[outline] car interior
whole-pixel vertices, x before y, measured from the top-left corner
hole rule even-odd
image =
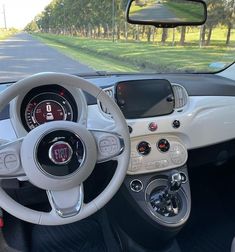
[[[96,72],[88,74],[73,74],[48,70],[30,75],[17,80],[2,82],[0,86],[0,238],[0,251],[40,252],[44,251],[93,252],[114,251],[139,252],[235,252],[235,213],[234,187],[235,174],[235,66],[233,53],[233,61],[221,70],[214,72],[182,72],[128,73]],[[206,21],[209,10],[208,1],[194,0],[174,0],[182,8],[190,9],[197,5],[198,10],[197,19],[180,17],[174,18],[165,16],[155,10],[161,4],[163,9],[166,1],[158,1],[130,0],[126,7],[126,21],[134,25],[173,29],[177,27],[203,25]]]

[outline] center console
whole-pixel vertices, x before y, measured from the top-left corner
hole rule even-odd
[[[173,244],[174,238],[188,220],[191,209],[191,199],[189,182],[187,170],[187,166],[183,166],[177,169],[148,174],[131,175],[127,176],[119,192],[111,202],[110,206],[111,210],[110,213],[118,231],[121,240],[125,240],[129,243],[128,251],[146,251],[145,249],[158,249],[161,251],[177,251],[174,246],[172,249],[167,247]],[[142,250],[139,248],[145,248]]]
[[[175,87],[166,80],[140,80],[136,81],[127,81],[118,83],[112,90],[113,96],[123,113],[129,126],[131,141],[131,154],[129,167],[127,173],[128,174],[119,192],[113,200],[110,205],[112,209],[110,212],[117,227],[119,235],[128,242],[132,240],[129,251],[142,251],[133,247],[133,244],[137,244],[145,248],[162,250],[165,246],[169,246],[170,242],[181,229],[187,221],[189,217],[191,209],[191,201],[190,188],[186,163],[188,158],[188,152],[184,140],[180,133],[181,121],[176,118],[187,108],[187,96],[184,91],[180,86]],[[167,116],[171,122],[169,125],[161,123],[161,117]],[[176,251],[175,248],[171,250],[166,251]]]

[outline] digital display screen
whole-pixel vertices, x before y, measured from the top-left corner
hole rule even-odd
[[[160,79],[152,79],[148,80],[140,80],[126,81],[117,83],[116,88],[116,96],[117,102],[125,117],[125,118],[130,119],[144,118],[165,115],[172,113],[174,108],[174,97],[171,85],[169,81]]]

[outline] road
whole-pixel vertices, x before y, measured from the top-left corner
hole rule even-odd
[[[137,20],[154,21],[158,20],[160,22],[179,22],[180,20],[176,15],[163,4],[159,3],[158,4],[156,0],[156,3],[150,6],[142,8],[144,9],[142,10],[140,10],[131,15],[130,19],[133,20]]]
[[[30,35],[26,33],[20,33],[15,36],[1,42],[0,43],[0,82],[18,80],[35,73],[44,72],[58,72],[73,73],[90,72],[95,71],[89,67],[74,60],[62,54],[56,50],[48,46],[37,40]]]

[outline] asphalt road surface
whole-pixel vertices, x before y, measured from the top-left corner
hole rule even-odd
[[[131,19],[134,20],[139,20],[152,21],[167,22],[179,22],[180,20],[176,15],[163,4],[160,3],[159,4],[157,0],[156,3],[150,6],[142,8],[144,9],[142,10],[140,10],[131,15]]]
[[[0,82],[11,81],[18,80],[30,75],[41,72],[52,72],[77,73],[82,73],[95,71],[93,69],[70,58],[62,54],[56,50],[42,43],[34,38],[30,35],[26,33],[21,33],[1,42],[0,43]]]

